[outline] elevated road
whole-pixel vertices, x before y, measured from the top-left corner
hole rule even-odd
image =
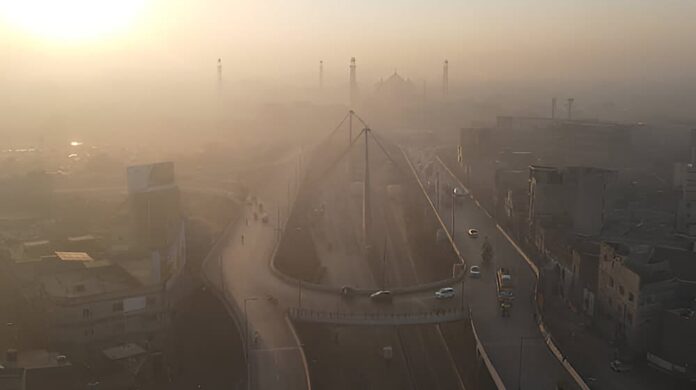
[[[297,166],[303,163],[304,155],[293,154],[267,170],[265,179],[249,191],[258,201],[245,204],[239,219],[230,225],[204,263],[204,275],[210,286],[224,299],[243,333],[242,337],[248,357],[250,387],[257,389],[306,389],[311,388],[305,356],[290,319],[348,325],[388,325],[438,323],[469,318],[460,280],[448,280],[411,288],[395,289],[392,303],[378,303],[368,297],[373,290],[358,290],[350,298],[342,296],[340,286],[329,287],[307,284],[280,274],[273,266],[273,258],[297,191]],[[439,286],[450,286],[456,289],[454,299],[436,299],[433,293]],[[257,217],[268,214],[268,221]]]
[[[534,317],[533,299],[535,276],[527,262],[488,213],[471,197],[458,198],[453,202],[452,194],[441,191],[440,214],[446,226],[451,227],[454,216],[454,232],[450,232],[460,252],[470,265],[482,265],[482,278],[465,283],[465,293],[472,312],[472,318],[482,343],[507,388],[530,389],[555,389],[560,382],[567,388],[579,388],[574,379],[549,349]],[[428,194],[432,199],[436,199],[435,185],[438,171],[441,185],[447,183],[450,188],[456,186],[463,187],[437,159],[434,154],[411,152],[410,156],[424,183],[429,183]],[[501,266],[511,269],[515,282],[515,300],[510,317],[502,317],[496,302],[495,270]],[[494,248],[494,258],[488,266],[481,264],[481,246],[485,236]],[[478,229],[480,238],[470,238],[466,232],[470,228]]]

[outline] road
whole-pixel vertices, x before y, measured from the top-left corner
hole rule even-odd
[[[483,268],[482,277],[465,284],[466,301],[470,304],[473,320],[482,343],[507,388],[532,389],[553,389],[559,383],[576,386],[572,378],[547,347],[533,317],[534,307],[532,302],[535,277],[525,260],[501,232],[493,218],[470,197],[462,197],[455,202],[454,225],[454,240],[462,255],[469,265],[479,265]],[[495,269],[502,266],[511,269],[515,280],[515,293],[516,297],[510,317],[501,317],[496,300]],[[422,177],[424,183],[430,182],[429,195],[435,201],[435,172],[439,171],[441,185],[447,183],[451,186],[459,185],[440,164],[434,163],[434,155],[410,152],[410,156],[421,175],[425,174],[425,167],[431,165],[430,177]],[[453,201],[449,193],[443,193],[440,202],[440,214],[446,226],[451,226]],[[488,238],[494,249],[494,258],[489,265],[481,265],[481,247],[484,237]],[[470,238],[466,232],[471,227],[480,231],[480,239]]]
[[[302,308],[305,312],[328,313],[320,319],[341,323],[341,317],[330,318],[331,313],[365,313],[374,315],[365,319],[365,324],[374,324],[375,317],[386,324],[415,323],[422,320],[407,315],[414,314],[429,316],[428,322],[442,321],[437,312],[450,310],[462,312],[462,300],[436,300],[432,289],[418,290],[395,296],[391,304],[379,305],[372,301],[365,292],[350,299],[342,299],[337,285],[334,289],[316,290],[305,287],[271,272],[270,264],[278,239],[278,229],[282,227],[292,201],[288,201],[288,186],[296,193],[296,185],[292,180],[297,177],[295,170],[296,158],[289,158],[266,172],[266,179],[258,186],[250,188],[250,192],[262,203],[265,211],[272,215],[275,210],[280,218],[272,218],[267,223],[254,219],[254,213],[260,213],[260,207],[255,204],[246,204],[235,224],[228,229],[223,243],[204,265],[206,277],[231,305],[244,333],[243,338],[248,346],[251,387],[258,389],[306,389],[308,380],[304,368],[302,352],[286,314],[288,308]],[[455,285],[457,296],[462,296],[460,286]]]

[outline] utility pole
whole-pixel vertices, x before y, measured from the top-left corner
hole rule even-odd
[[[363,230],[365,245],[367,248],[368,244],[368,240],[370,236],[370,221],[371,217],[370,190],[369,158],[369,134],[371,130],[367,126],[364,130],[365,146],[365,158],[364,165],[365,163],[364,176],[363,201]]]
[[[440,209],[440,173],[439,171],[440,170],[436,171],[436,207],[439,212]]]
[[[349,147],[352,142],[352,119],[355,111],[351,110],[349,112],[349,124],[348,141],[348,145]]]
[[[451,232],[452,238],[454,241],[455,233],[455,196],[453,191],[452,190],[451,197],[452,201],[451,210]]]
[[[245,342],[246,346],[245,351],[245,356],[247,368],[247,388],[251,390],[251,382],[249,354],[250,345],[249,344],[249,330],[247,310],[247,301],[254,301],[259,298],[253,297],[249,297],[243,299],[244,305],[245,331]]]
[[[301,301],[302,295],[302,280],[300,279],[298,279],[298,307],[301,308],[302,306],[302,299]]]

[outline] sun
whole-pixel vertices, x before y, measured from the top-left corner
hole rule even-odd
[[[0,0],[0,21],[24,32],[42,38],[57,40],[75,41],[97,39],[126,31],[140,13],[145,6],[146,0]]]

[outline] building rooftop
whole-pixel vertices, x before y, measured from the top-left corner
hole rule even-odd
[[[59,298],[76,298],[85,297],[114,292],[140,286],[139,281],[122,268],[112,264],[105,260],[100,260],[102,261],[82,263],[90,265],[44,274],[40,279],[41,285],[43,290],[47,295]]]
[[[142,355],[146,353],[146,350],[140,346],[134,343],[128,343],[105,349],[102,352],[108,359],[113,360],[119,360],[133,357]]]

